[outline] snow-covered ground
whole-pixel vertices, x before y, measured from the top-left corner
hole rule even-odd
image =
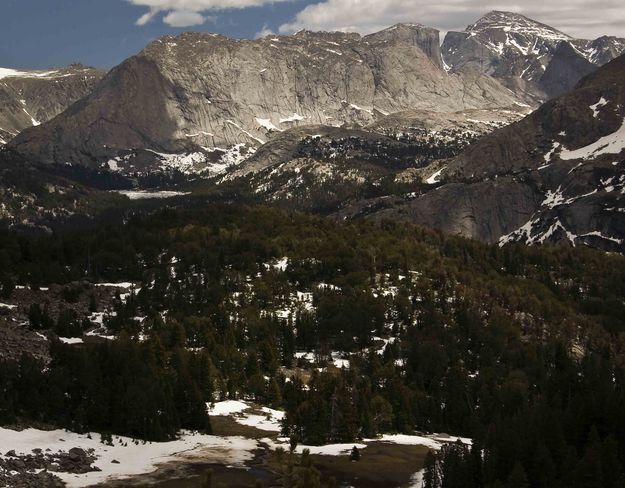
[[[359,449],[365,449],[369,443],[380,442],[399,445],[420,445],[436,450],[440,449],[444,444],[460,440],[463,444],[471,445],[471,439],[437,433],[425,435],[385,434],[377,438],[365,439],[358,443],[332,444],[317,446],[299,445],[296,451],[300,453],[305,449],[309,449],[312,454],[329,455],[341,455],[349,452],[355,444]],[[284,417],[284,412],[266,407],[256,407],[250,403],[238,400],[228,400],[208,405],[209,415],[227,416],[233,418],[237,423],[254,427],[262,430],[280,432],[281,428],[281,422]],[[267,438],[262,441],[274,448],[280,446],[288,449],[289,439],[285,437],[280,437],[276,440]]]
[[[281,422],[284,417],[284,412],[272,409],[264,406],[261,410],[261,414],[246,414],[237,420],[238,423],[256,428],[260,430],[277,432],[281,432]]]
[[[0,79],[13,77],[30,78],[47,78],[52,76],[58,73],[58,71],[22,71],[9,68],[0,68]]]
[[[8,458],[2,454],[12,450],[18,455],[32,454],[34,449],[42,449],[51,453],[66,452],[75,447],[88,451],[92,449],[96,459],[93,465],[102,470],[82,474],[56,473],[69,487],[82,487],[114,479],[119,479],[155,471],[159,466],[171,462],[193,462],[214,463],[242,467],[254,457],[254,451],[260,447],[259,442],[268,445],[271,449],[282,448],[289,451],[289,438],[264,438],[259,441],[238,436],[225,437],[186,432],[182,432],[179,439],[170,442],[154,443],[139,441],[126,437],[114,436],[112,445],[102,443],[99,434],[79,434],[64,430],[44,431],[32,428],[21,431],[0,428],[0,457]],[[208,406],[209,415],[232,417],[236,422],[275,434],[280,431],[284,412],[238,400],[227,400]],[[348,455],[352,448],[366,449],[369,444],[381,442],[398,445],[421,445],[438,451],[444,443],[455,442],[458,438],[442,434],[420,435],[388,434],[375,439],[365,439],[359,442],[319,446],[297,445],[296,452],[301,454],[306,448],[315,455],[338,456]],[[471,439],[460,438],[461,442],[471,445]],[[418,482],[418,472],[413,480]]]
[[[197,434],[188,432],[182,434],[179,440],[160,443],[136,443],[133,439],[115,436],[112,446],[101,443],[99,434],[92,434],[91,439],[85,435],[62,430],[45,431],[34,429],[27,429],[19,432],[0,427],[0,452],[5,453],[13,449],[18,454],[32,454],[33,449],[49,449],[53,452],[61,451],[66,452],[75,446],[85,450],[94,449],[97,460],[93,464],[102,470],[83,474],[55,473],[70,487],[81,487],[103,482],[107,480],[152,472],[160,465],[172,461],[188,461],[199,460],[235,466],[243,466],[245,462],[253,459],[253,452],[259,446],[255,440],[238,437],[223,437]]]
[[[151,199],[161,199],[170,198],[178,196],[183,196],[189,194],[188,192],[168,191],[159,191],[137,190],[115,190],[115,192],[125,196],[132,200]]]
[[[257,428],[257,429],[270,432],[281,432],[281,422],[284,417],[284,412],[265,407],[258,409],[247,403],[242,401],[227,400],[227,401],[218,402],[212,405],[208,405],[208,411],[210,415],[217,416],[227,416],[231,417],[239,424]]]
[[[218,402],[211,406],[208,406],[208,411],[209,415],[222,416],[227,416],[240,413],[251,407],[245,403],[240,401],[230,400]]]

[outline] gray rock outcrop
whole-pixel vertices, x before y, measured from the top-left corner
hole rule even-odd
[[[366,37],[355,34],[301,32],[292,36],[268,37],[257,40],[239,40],[211,34],[190,33],[159,39],[114,69],[102,80],[93,93],[50,122],[23,132],[12,144],[18,151],[46,162],[65,162],[92,165],[114,156],[118,150],[143,149],[165,152],[184,152],[200,147],[222,147],[242,143],[258,146],[267,141],[271,133],[302,125],[364,126],[387,114],[408,109],[423,109],[443,112],[514,105],[518,99],[495,80],[470,67],[449,75],[441,67],[437,31],[417,25],[400,25]]]
[[[487,135],[448,164],[442,173],[437,187],[407,203],[379,211],[378,217],[399,218],[439,228],[444,231],[491,242],[538,244],[548,242],[561,242],[571,245],[585,244],[608,250],[625,251],[625,77],[625,54],[582,80],[574,90],[549,102],[521,121]]]
[[[72,65],[65,68],[46,71],[24,71],[0,68],[0,144],[6,143],[24,129],[41,124],[53,118],[75,102],[90,93],[104,74],[102,71],[80,65]]]

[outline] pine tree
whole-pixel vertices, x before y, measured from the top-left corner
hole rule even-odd
[[[96,313],[98,309],[98,305],[95,293],[91,293],[90,295],[89,304],[89,311],[92,313]]]
[[[359,450],[357,446],[353,446],[353,447],[350,453],[350,460],[353,461],[360,461],[361,457],[360,451]]]
[[[440,478],[439,476],[436,456],[434,454],[431,450],[428,450],[425,458],[424,465],[423,484],[423,488],[441,488]]]
[[[517,462],[514,466],[512,470],[508,479],[508,488],[529,488],[530,484],[529,484],[525,470],[520,462]]]
[[[267,390],[267,394],[266,397],[269,405],[275,408],[281,405],[282,401],[282,396],[280,388],[275,378],[272,378],[269,383]]]
[[[15,284],[9,275],[4,275],[1,281],[0,292],[0,297],[4,299],[9,299],[15,289]]]
[[[211,469],[207,470],[203,477],[202,482],[202,488],[212,488],[213,486],[213,471],[214,470]]]
[[[603,478],[602,459],[602,447],[596,427],[592,426],[588,438],[584,455],[578,467],[578,479],[577,477],[578,486],[588,488],[602,488],[605,486]]]

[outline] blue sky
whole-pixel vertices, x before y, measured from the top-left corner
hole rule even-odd
[[[254,8],[220,11],[215,21],[208,19],[203,25],[174,28],[157,19],[142,26],[135,25],[136,20],[148,9],[133,5],[124,0],[0,0],[0,67],[43,69],[65,65],[75,62],[109,68],[141,50],[150,41],[163,35],[174,34],[189,30],[217,32],[236,37],[253,37],[265,27],[276,29],[283,23],[288,21],[309,2],[296,0]]]
[[[606,34],[625,37],[625,2],[620,0],[525,0],[521,3],[516,0],[177,0],[0,0],[0,67],[45,69],[78,62],[103,68],[110,68],[141,49],[152,40],[161,36],[190,30],[216,32],[235,37],[252,38],[262,32],[290,33],[303,28],[314,30],[339,30],[369,33],[400,22],[418,22],[445,31],[462,29],[490,10],[511,10],[548,24],[576,37],[593,38]]]

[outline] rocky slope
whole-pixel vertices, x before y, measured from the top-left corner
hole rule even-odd
[[[463,32],[450,32],[446,35],[442,48],[444,61],[452,72],[470,66],[499,80],[518,94],[522,94],[529,100],[542,100],[559,95],[572,88],[583,77],[588,74],[591,67],[601,66],[625,51],[625,39],[605,36],[594,40],[575,39],[568,35],[544,24],[537,22],[522,15],[509,12],[492,11],[470,26]],[[561,44],[569,45],[563,50],[559,48]]]
[[[80,65],[72,65],[64,68],[47,71],[22,71],[4,68],[0,68],[0,144],[5,144],[20,132],[29,127],[36,126],[51,119],[60,113],[73,103],[90,93],[96,84],[102,77],[104,73],[98,70]]]
[[[378,217],[407,219],[446,231],[492,242],[522,242],[530,244],[557,241],[573,245],[586,244],[609,250],[625,250],[625,69],[625,56],[620,56],[580,82],[573,91],[549,102],[521,121],[487,135],[446,166],[433,182],[439,187],[415,197],[409,202],[387,208],[376,213]]]
[[[245,144],[249,147],[259,147],[275,133],[300,125],[365,126],[388,114],[409,109],[422,109],[448,112],[513,105],[518,99],[494,79],[469,66],[448,75],[442,67],[437,31],[417,25],[399,25],[364,38],[356,34],[301,32],[293,36],[269,37],[257,40],[234,40],[219,35],[192,33],[159,39],[111,71],[89,96],[75,104],[55,120],[24,132],[14,141],[14,147],[22,153],[50,162],[66,162],[98,166],[130,149],[147,149],[163,153],[205,151]],[[124,172],[124,164],[119,160],[118,170]]]
[[[76,174],[62,175],[64,168],[33,163],[6,147],[0,147],[0,222],[15,227],[45,229],[68,221],[76,217],[80,219],[89,218],[102,210],[124,202],[122,197],[112,193],[99,191],[88,184],[80,184]]]
[[[509,110],[474,110],[444,114],[430,111],[406,111],[383,117],[373,124],[361,129],[352,129],[318,125],[293,128],[278,134],[240,165],[213,181],[198,184],[206,189],[214,186],[224,193],[251,196],[254,201],[324,214],[333,214],[362,200],[381,196],[388,197],[413,193],[417,187],[423,186],[431,168],[442,165],[444,160],[456,156],[482,136],[521,118],[521,113],[514,107]]]

